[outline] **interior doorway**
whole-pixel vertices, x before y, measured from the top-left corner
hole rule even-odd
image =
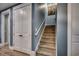
[[[1,14],[1,36],[2,46],[6,46],[6,44],[9,48],[10,44],[10,10],[5,10],[7,11],[3,11]]]
[[[4,34],[5,36],[4,41],[5,45],[8,45],[8,20],[9,14],[5,14],[7,15],[4,15],[4,21],[5,19],[4,24],[5,24],[4,27],[5,27],[4,30],[5,31]]]

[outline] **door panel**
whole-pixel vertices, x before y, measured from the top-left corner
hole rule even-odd
[[[27,5],[29,6],[24,6],[18,9],[14,10],[14,45],[15,49],[18,48],[16,49],[25,50],[29,50],[27,51],[31,50],[31,5]]]
[[[73,53],[72,51],[72,56],[79,56],[79,51],[78,53],[79,49],[79,44],[72,44],[72,49]]]
[[[72,43],[79,43],[79,36],[75,35],[73,35],[72,38]]]
[[[79,22],[79,4],[72,4],[71,9],[71,13],[72,25],[72,44],[71,42],[72,46],[72,53],[71,51],[72,55],[77,56],[79,56],[79,50],[78,52],[79,48],[79,26],[78,28]]]

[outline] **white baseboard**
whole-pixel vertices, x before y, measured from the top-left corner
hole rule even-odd
[[[0,44],[0,48],[2,48],[3,44]]]
[[[42,36],[44,32],[45,26],[44,27],[40,36],[38,43],[36,47],[35,52],[38,50],[40,43]]]
[[[13,50],[14,49],[13,46],[9,46],[9,49]]]
[[[35,51],[31,51],[30,57],[31,56],[36,56],[36,52]]]

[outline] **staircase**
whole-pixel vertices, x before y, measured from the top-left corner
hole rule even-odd
[[[39,56],[55,56],[56,54],[55,41],[55,26],[46,26],[46,27],[43,34],[42,39],[41,38],[39,49],[37,51],[36,55]]]

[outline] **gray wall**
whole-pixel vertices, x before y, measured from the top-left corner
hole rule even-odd
[[[46,19],[46,20],[45,24],[48,25],[55,25],[56,24],[55,19],[56,21],[56,16],[54,15],[48,16],[47,14]]]
[[[10,45],[13,46],[13,10],[14,9],[10,8],[11,15],[10,22]]]
[[[46,10],[45,19],[46,17],[45,25],[55,25],[56,23],[56,15],[52,15],[48,16],[48,12],[47,3],[46,5]]]
[[[0,3],[0,11],[1,11],[10,7],[19,3]]]
[[[35,34],[44,20],[45,18],[45,9],[43,9],[40,7],[44,4],[38,3],[40,4],[34,3],[36,4],[32,4],[32,16],[33,14],[32,19],[32,28],[33,26],[32,31],[32,50],[36,50],[35,49],[39,40],[40,36],[45,24],[45,21],[43,24],[37,36],[35,36]]]
[[[1,12],[0,14],[0,44],[1,42]]]
[[[63,4],[65,3],[61,4],[58,4],[57,9],[57,30],[56,35],[57,33],[56,37],[57,43],[57,55],[60,56],[66,56],[67,54],[67,4]]]

